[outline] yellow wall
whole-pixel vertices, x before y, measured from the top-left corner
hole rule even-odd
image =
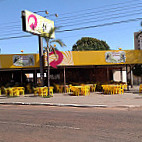
[[[66,61],[63,62],[58,66],[69,65],[77,65],[75,66],[84,65],[110,65],[117,64],[115,63],[107,63],[105,59],[105,53],[109,51],[106,51],[74,51],[66,51],[66,56],[67,55],[69,55],[70,56],[69,61],[71,57],[72,58],[72,62],[70,63]],[[37,54],[8,54],[6,55],[0,55],[0,68],[28,68],[39,67],[39,55]],[[125,63],[116,63],[118,64],[135,64],[139,63],[142,64],[142,51],[140,50],[123,50],[126,54],[126,61]],[[32,66],[27,66],[23,67],[21,66],[17,66],[13,65],[13,56],[16,55],[22,55],[20,56],[33,55],[34,57],[34,65]],[[117,50],[110,50],[110,52],[120,52]],[[67,54],[67,52],[69,52],[69,54]],[[66,60],[67,60],[68,56],[67,56]],[[65,53],[64,51],[63,55]]]
[[[22,66],[15,66],[13,63],[13,57],[14,55],[18,55],[25,56],[30,54],[6,54],[7,55],[0,55],[0,68],[26,68],[39,67],[39,55],[37,54],[31,54],[32,55],[34,56],[34,65],[32,66],[20,67]]]
[[[73,51],[72,53],[73,55],[74,65],[110,65],[117,64],[115,63],[107,63],[105,59],[105,53],[109,51],[85,51],[79,52],[77,51]],[[121,50],[123,51],[126,53],[126,61],[125,63],[116,63],[118,64],[134,64],[141,63],[142,65],[142,51],[140,50]],[[119,52],[120,50],[119,51],[117,50],[110,50],[110,52]]]

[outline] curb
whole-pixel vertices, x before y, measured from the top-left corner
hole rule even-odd
[[[9,102],[11,103],[7,102],[0,102],[0,105],[24,105],[39,106],[51,106],[66,107],[75,107],[90,108],[138,108],[142,107],[141,105],[124,105],[116,106],[102,105],[91,105],[87,104],[83,105],[77,104],[67,104],[53,103],[35,103],[37,102],[32,103],[18,102]]]
[[[72,104],[67,104],[53,103],[31,103],[17,102],[9,102],[11,103],[7,102],[0,102],[0,105],[35,105],[48,106],[52,106],[67,107],[98,107],[105,108],[109,106],[106,105],[86,105]]]

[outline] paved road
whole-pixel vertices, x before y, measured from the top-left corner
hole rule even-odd
[[[142,109],[115,109],[111,109],[79,108],[70,108],[39,106],[4,106],[0,105],[0,142],[74,142],[132,142],[142,142]]]

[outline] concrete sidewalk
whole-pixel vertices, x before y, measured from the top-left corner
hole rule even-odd
[[[72,96],[68,94],[54,93],[54,96],[50,98],[43,98],[38,96],[34,96],[34,94],[26,94],[25,96],[15,97],[6,97],[3,95],[0,96],[0,104],[6,104],[13,105],[11,104],[18,105],[38,105],[57,106],[62,106],[81,107],[124,107],[128,108],[135,107],[142,107],[142,93],[139,93],[138,90],[138,86],[133,87],[135,88],[130,89],[130,91],[126,91],[123,95],[121,94],[109,95],[105,95],[100,92],[94,92],[92,93],[88,96]]]

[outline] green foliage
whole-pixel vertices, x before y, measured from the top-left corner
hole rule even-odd
[[[140,64],[136,64],[133,68],[133,74],[137,76],[141,76],[142,74],[142,65]]]
[[[57,43],[58,44],[62,47],[67,46],[61,41],[63,40],[57,39],[53,39],[51,38],[53,33],[59,28],[55,27],[53,28],[51,28],[49,32],[49,36],[47,38],[46,34],[43,34],[42,36],[45,41],[47,45],[47,47],[44,47],[44,50],[47,50],[49,47],[49,51],[55,51],[55,48],[58,49],[55,47],[54,46],[53,44]]]
[[[102,40],[99,40],[95,38],[87,37],[82,37],[81,39],[76,42],[77,43],[73,45],[72,50],[75,51],[92,50],[109,50],[110,48],[106,42]]]

